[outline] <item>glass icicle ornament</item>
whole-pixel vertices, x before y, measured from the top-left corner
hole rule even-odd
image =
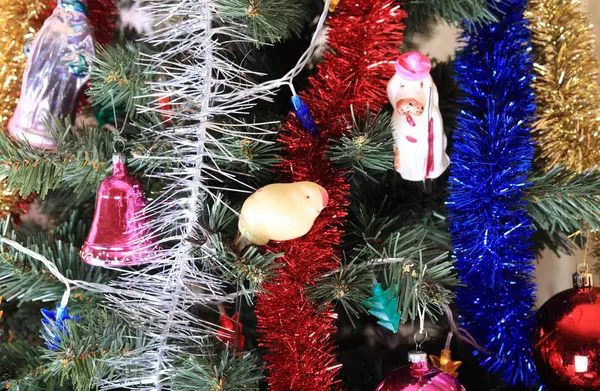
[[[46,14],[49,1],[41,0],[12,0],[2,2],[0,8],[0,54],[0,79],[3,83],[0,92],[0,127],[5,128],[17,105],[21,86],[21,80],[26,64],[27,58],[25,52],[26,45],[42,25]]]

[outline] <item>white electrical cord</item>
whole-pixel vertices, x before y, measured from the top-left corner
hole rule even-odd
[[[135,291],[113,288],[103,284],[87,282],[88,281],[70,279],[64,276],[56,267],[54,263],[42,255],[29,249],[14,241],[5,237],[0,237],[0,242],[8,245],[21,253],[39,261],[47,268],[49,272],[65,285],[66,290],[61,300],[61,305],[66,307],[71,291],[72,287],[79,288],[92,292],[107,294],[112,294],[131,297],[141,299],[151,299],[151,296],[142,295]],[[229,295],[232,299],[238,295],[250,293],[247,289],[239,292]],[[222,302],[222,296],[214,295],[214,302]],[[114,268],[108,268],[112,270],[121,270]]]
[[[329,10],[329,7],[331,0],[326,0],[324,6],[323,10],[318,21],[309,46],[298,60],[295,66],[286,73],[283,77],[265,82],[256,86],[255,88],[247,90],[247,94],[253,93],[257,90],[271,91],[277,88],[281,85],[287,85],[291,90],[293,95],[297,95],[293,83],[293,79],[301,73],[310,59],[316,49],[317,44],[317,40],[325,26]]]

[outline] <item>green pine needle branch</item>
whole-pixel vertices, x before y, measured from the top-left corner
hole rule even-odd
[[[53,333],[60,335],[61,343],[57,350],[49,350],[44,347],[42,356],[44,363],[41,368],[45,380],[55,379],[60,385],[72,384],[75,390],[96,390],[102,381],[110,382],[111,378],[118,378],[116,370],[111,364],[111,359],[125,358],[129,355],[135,355],[136,350],[143,348],[148,341],[141,332],[126,325],[124,321],[102,309],[94,308],[89,308],[80,313],[74,311],[72,316],[81,316],[77,321],[70,320],[65,321],[66,329],[63,333],[54,326],[50,326]]]
[[[377,257],[378,251],[370,251],[371,248],[380,249],[385,237],[392,234],[401,224],[400,219],[394,215],[374,212],[366,208],[358,207],[354,207],[351,214],[352,218],[349,226],[347,230],[344,247],[353,259],[360,255],[362,259]],[[385,197],[382,203],[382,208],[387,202],[387,197]]]
[[[0,342],[7,342],[26,341],[31,345],[39,345],[40,330],[41,326],[40,320],[41,316],[40,310],[48,306],[52,307],[52,304],[37,302],[31,302],[7,301],[3,300],[0,303],[0,310],[2,313],[0,320]]]
[[[414,322],[419,320],[419,309],[424,309],[426,315],[435,320],[439,316],[444,314],[444,305],[450,305],[455,297],[452,287],[459,285],[459,280],[455,273],[453,263],[448,260],[448,252],[433,257],[422,254],[416,259],[392,258],[382,258],[388,261],[395,260],[399,261],[382,266],[383,272],[387,286],[398,285],[399,289],[399,308],[402,312],[401,322],[405,322],[409,319]]]
[[[40,356],[41,354],[38,348],[27,341],[19,340],[14,342],[6,342],[0,344],[0,387],[5,387],[16,379],[26,376],[35,376],[37,368],[39,367],[41,360]]]
[[[228,204],[228,200],[220,192],[216,192],[215,197],[212,202],[205,205],[201,219],[209,232],[213,233],[228,232],[237,230],[238,215],[234,211]]]
[[[35,391],[74,391],[73,385],[65,381],[61,385],[59,379],[52,378],[46,379],[40,370],[32,370],[30,373],[20,378],[16,378],[5,382],[5,389],[8,391],[12,390]],[[88,390],[81,390],[84,391],[90,391]],[[2,386],[1,381],[0,386]]]
[[[474,27],[496,21],[495,15],[493,13],[493,3],[487,0],[406,0],[404,7],[408,14],[410,23],[406,23],[411,31],[419,31],[418,27],[425,27],[438,17],[453,25],[466,21]]]
[[[310,299],[316,302],[324,304],[332,303],[341,305],[353,325],[354,325],[354,318],[358,318],[366,310],[364,302],[370,297],[374,278],[373,265],[368,263],[360,263],[356,259],[346,264],[340,263],[340,267],[336,270],[316,280],[315,283],[306,287],[306,291]]]
[[[210,244],[214,252],[214,261],[221,271],[224,279],[231,284],[244,287],[243,292],[246,292],[245,297],[250,301],[253,296],[256,292],[261,290],[262,284],[273,276],[275,272],[281,265],[276,259],[283,257],[283,253],[271,254],[273,253],[263,253],[255,246],[248,246],[241,253],[237,253],[226,243],[222,239],[221,234],[214,234],[209,237]]]
[[[219,7],[216,9],[223,19],[236,21],[248,27],[257,44],[272,43],[283,41],[288,39],[295,35],[299,35],[304,25],[307,21],[306,7],[308,7],[308,1],[304,0],[291,1],[285,0],[218,0]]]
[[[219,166],[222,170],[239,173],[244,173],[255,180],[252,184],[261,185],[271,183],[274,175],[273,167],[278,161],[277,156],[281,154],[281,145],[275,141],[279,125],[274,123],[275,126],[272,133],[264,135],[257,136],[253,134],[251,129],[245,129],[231,125],[228,126],[233,133],[245,132],[248,137],[242,138],[235,136],[227,136],[219,138],[218,143],[212,143],[207,145],[208,149],[213,152],[213,156],[218,156]]]
[[[82,262],[79,255],[79,247],[83,242],[82,235],[86,235],[88,227],[79,220],[75,214],[71,220],[58,227],[55,231],[46,233],[40,232],[30,232],[22,227],[19,231],[8,230],[5,236],[22,244],[29,249],[44,256],[55,264],[59,271],[68,278],[98,283],[105,283],[111,279],[113,274],[101,268],[95,268]],[[9,301],[17,299],[21,302],[55,302],[60,300],[65,290],[64,284],[47,271],[41,263],[15,250],[10,246],[4,246],[0,256],[0,296]],[[96,296],[85,291],[74,290],[72,296],[75,302],[86,303]]]
[[[362,259],[367,259],[372,262],[376,272],[383,274],[384,278],[379,280],[385,282],[385,286],[397,285],[399,289],[399,309],[402,313],[401,322],[418,320],[418,309],[423,307],[428,316],[435,319],[444,313],[443,306],[450,304],[455,295],[450,288],[457,286],[459,281],[454,270],[453,264],[448,258],[448,253],[440,251],[434,243],[429,240],[425,229],[418,227],[409,227],[397,231],[381,239],[376,247],[368,243],[357,256]]]
[[[70,187],[76,192],[81,194],[94,192],[100,181],[106,175],[112,160],[112,133],[98,128],[84,129],[78,135],[67,117],[64,123],[55,119],[49,127],[53,129],[53,133],[57,146],[55,150],[39,150],[25,143],[13,141],[5,132],[0,133],[0,175],[7,178],[9,188],[25,196],[35,192],[44,198],[49,191],[65,184]]]
[[[90,74],[90,87],[85,92],[91,99],[92,103],[101,110],[118,111],[122,110],[134,117],[137,105],[146,106],[153,98],[149,96],[150,88],[149,83],[154,75],[152,69],[141,61],[139,51],[134,45],[122,46],[101,46],[96,47],[96,55],[93,60],[93,65]]]
[[[534,173],[530,178],[532,185],[525,193],[525,199],[529,213],[534,219],[537,226],[551,234],[561,232],[568,235],[580,231],[585,232],[586,228],[596,232],[600,230],[600,170],[595,169],[578,174],[561,167],[556,167],[545,173]]]
[[[242,390],[259,391],[259,383],[263,377],[260,364],[254,354],[250,353],[235,355],[218,341],[214,339],[213,347],[207,346],[202,353],[195,357],[191,357],[176,366],[172,382],[172,391],[179,391],[215,390],[223,391],[235,391]]]
[[[367,170],[383,171],[389,169],[393,169],[393,141],[392,132],[390,127],[391,115],[390,111],[382,111],[377,116],[368,112],[359,118],[352,109],[351,120],[348,124],[350,131],[339,139],[333,140],[326,152],[327,157],[339,168],[352,173],[361,173],[370,178]]]
[[[370,289],[373,284],[373,277],[385,282],[385,286],[398,286],[399,309],[402,322],[418,320],[419,308],[424,309],[427,316],[435,319],[444,313],[443,306],[451,303],[455,295],[451,289],[459,284],[452,262],[448,260],[448,253],[439,250],[435,244],[429,239],[427,231],[420,227],[411,227],[387,232],[395,219],[391,218],[378,219],[374,218],[365,221],[367,225],[364,231],[363,243],[355,243],[352,261],[333,272],[325,275],[312,286],[307,287],[307,291],[314,300],[323,303],[340,303],[351,318],[367,311],[363,301],[371,295]]]
[[[222,233],[237,230],[237,221],[238,217],[227,204],[227,200],[223,198],[221,194],[217,193],[216,198],[205,208],[201,218],[207,240],[198,235],[193,241],[195,245],[202,246],[213,254],[213,263],[220,271],[223,278],[232,285],[243,287],[246,299],[250,302],[255,292],[261,290],[262,284],[273,276],[277,268],[282,265],[276,260],[284,255],[281,253],[276,254],[260,252],[257,246],[250,245],[242,249],[235,248],[233,244],[225,240]]]

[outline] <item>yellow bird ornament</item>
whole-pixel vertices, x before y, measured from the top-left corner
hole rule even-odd
[[[277,183],[268,185],[259,189],[244,202],[238,224],[240,235],[245,238],[251,243],[258,245],[266,245],[270,240],[281,241],[294,239],[302,236],[309,232],[313,225],[315,220],[326,206],[329,199],[328,193],[324,188],[313,182],[304,181],[292,183]]]

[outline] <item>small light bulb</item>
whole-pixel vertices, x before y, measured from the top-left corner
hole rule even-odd
[[[443,349],[441,352],[440,363],[443,366],[447,365],[449,363],[450,359],[450,350]]]
[[[588,357],[584,356],[575,355],[574,359],[575,372],[578,373],[584,373],[588,371]]]

